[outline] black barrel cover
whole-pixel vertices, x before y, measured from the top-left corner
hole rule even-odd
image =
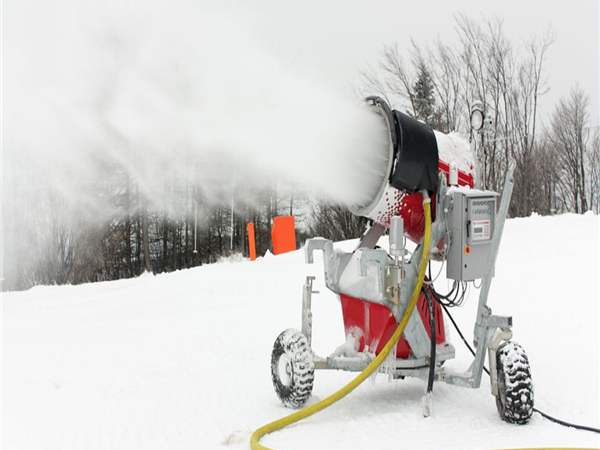
[[[395,154],[395,159],[390,176],[390,185],[398,189],[413,193],[425,189],[431,194],[436,190],[438,178],[438,159],[439,161],[437,142],[433,130],[423,123],[395,109],[394,114],[397,136],[397,142]]]

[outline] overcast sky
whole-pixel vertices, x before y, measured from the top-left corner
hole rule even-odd
[[[453,15],[461,12],[473,18],[498,16],[503,18],[506,33],[515,45],[534,35],[541,35],[551,26],[556,33],[557,39],[548,53],[546,73],[550,90],[541,101],[541,119],[545,121],[558,98],[567,94],[577,81],[591,95],[591,119],[597,123],[599,116],[599,0],[555,1],[514,0],[493,2],[477,0],[442,1],[409,1],[387,0],[365,1],[281,0],[234,1],[220,2],[218,7],[227,13],[238,15],[250,27],[254,29],[271,51],[296,70],[332,86],[348,89],[357,81],[357,72],[368,63],[375,64],[382,45],[396,41],[401,48],[409,48],[411,36],[417,40],[438,39],[450,40],[455,38]]]

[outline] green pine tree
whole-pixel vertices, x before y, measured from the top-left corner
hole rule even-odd
[[[430,73],[424,63],[420,63],[418,69],[418,77],[413,87],[414,97],[414,101],[415,117],[433,128],[436,128],[437,124],[433,81]]]

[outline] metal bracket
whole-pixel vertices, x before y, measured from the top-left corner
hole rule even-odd
[[[379,239],[384,233],[385,235],[386,227],[379,223],[375,223],[367,229],[361,238],[356,248],[356,249],[361,248],[374,249]]]
[[[323,250],[323,261],[326,286],[334,292],[339,293],[339,276],[344,268],[343,263],[348,261],[343,261],[343,255],[335,251],[333,245],[333,241],[322,238],[314,238],[306,241],[304,249],[306,263],[311,264],[314,262],[313,254],[315,250]]]
[[[327,243],[332,241],[322,238],[313,238],[306,241],[304,249],[305,257],[305,262],[308,264],[313,264],[314,262],[313,252],[316,250],[324,250]]]
[[[487,318],[486,323],[487,328],[502,328],[509,329],[512,325],[512,316],[498,316],[492,315]]]
[[[386,251],[382,250],[378,250],[360,249],[361,254],[360,259],[360,271],[359,275],[363,277],[367,276],[367,266],[369,262],[377,262],[379,265],[379,269],[382,269],[389,265],[389,258]]]
[[[488,348],[489,365],[490,369],[491,392],[494,396],[498,396],[498,382],[496,361],[497,357],[497,351],[501,342],[510,340],[512,337],[512,331],[509,329],[497,329],[494,335]]]
[[[305,283],[303,286],[302,318],[302,328],[301,330],[308,342],[308,346],[312,348],[312,313],[311,309],[312,305],[312,294],[317,294],[320,292],[313,290],[313,282],[316,278],[313,276],[307,276]]]

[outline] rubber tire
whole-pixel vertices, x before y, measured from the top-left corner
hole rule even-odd
[[[533,415],[534,401],[534,394],[530,367],[528,358],[523,348],[519,344],[509,341],[501,345],[497,352],[498,395],[496,399],[497,408],[500,416],[503,420],[509,423],[524,425],[528,423]]]
[[[280,334],[275,341],[273,348],[271,359],[271,374],[273,385],[277,395],[285,406],[292,408],[299,408],[305,404],[312,392],[314,380],[314,364],[312,352],[308,344],[306,337],[299,331],[295,329],[287,329]],[[285,355],[289,360],[289,364],[287,366],[289,378],[285,383],[280,377],[280,358]]]

